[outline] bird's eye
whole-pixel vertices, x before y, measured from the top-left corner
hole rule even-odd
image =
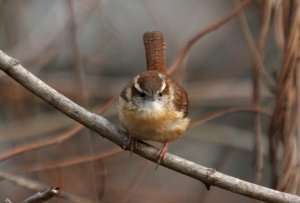
[[[161,97],[164,95],[161,93],[159,93],[158,96]]]
[[[140,94],[141,97],[145,97],[147,95],[143,92],[141,93]]]

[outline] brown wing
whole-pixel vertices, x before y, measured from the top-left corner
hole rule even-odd
[[[177,84],[176,81],[172,80],[172,82],[174,85],[174,103],[176,110],[180,111],[184,113],[184,118],[187,117],[188,113],[189,102],[187,93],[184,88]]]
[[[121,93],[120,96],[121,97],[126,101],[128,101],[126,102],[130,101],[130,97],[129,99],[128,96],[131,97],[132,93],[131,88],[132,90],[133,83],[131,80],[124,88]],[[128,91],[130,91],[130,94],[128,94]]]

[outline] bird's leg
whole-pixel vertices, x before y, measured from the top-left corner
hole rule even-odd
[[[131,153],[130,156],[132,156],[132,154],[136,146],[136,144],[137,140],[135,138],[131,137],[130,138],[129,148]]]
[[[157,159],[157,163],[159,166],[162,160],[163,160],[164,156],[168,149],[168,143],[164,143],[160,150],[157,152],[157,156],[158,160]]]

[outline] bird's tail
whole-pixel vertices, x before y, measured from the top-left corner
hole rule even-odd
[[[147,66],[147,70],[155,70],[163,72],[166,72],[165,61],[165,55],[166,43],[163,34],[157,31],[151,31],[153,32],[148,32],[144,33],[143,39],[144,41],[146,56]]]

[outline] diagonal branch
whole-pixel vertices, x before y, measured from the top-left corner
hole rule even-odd
[[[35,180],[34,180],[20,176],[9,173],[8,173],[1,171],[0,172],[0,177],[1,181],[2,179],[10,182],[14,184],[25,188],[30,190],[39,191],[45,190],[45,188],[49,188],[49,186]],[[85,203],[90,203],[94,202],[89,199],[78,196],[67,192],[61,191],[59,191],[59,192],[56,196],[63,199],[69,200],[69,202],[80,203],[84,202]]]
[[[271,116],[271,112],[270,112],[266,109],[253,107],[251,106],[246,106],[244,107],[233,107],[225,109],[224,109],[210,113],[204,116],[199,119],[195,120],[190,123],[189,127],[193,127],[201,124],[206,122],[224,115],[229,113],[240,112],[249,112],[260,113],[269,116]],[[1,153],[0,156],[1,157]],[[1,162],[1,159],[0,160]]]
[[[57,195],[59,191],[59,188],[51,188],[53,187],[49,188],[41,192],[39,192],[26,199],[23,201],[21,202],[24,203],[38,203],[47,202],[45,201],[49,200]]]
[[[188,53],[194,44],[200,39],[207,34],[217,29],[229,21],[233,18],[245,8],[251,1],[252,0],[244,0],[241,4],[234,9],[231,13],[221,19],[220,19],[209,25],[209,26],[202,30],[190,39],[182,50],[179,54],[176,59],[171,66],[168,71],[169,74],[171,74],[175,72],[179,67],[186,57]]]
[[[80,125],[76,126],[76,127],[69,129],[66,131],[54,137],[52,137],[37,141],[30,143],[23,144],[19,146],[12,148],[4,152],[0,153],[0,162],[2,162],[6,160],[21,154],[35,150],[46,147],[54,145],[62,142],[66,140],[71,138],[84,128],[84,126]]]
[[[36,165],[31,164],[22,168],[21,167],[17,167],[17,169],[12,173],[16,173],[18,174],[23,173],[27,173],[32,172],[49,170],[54,169],[71,166],[73,165],[80,164],[93,161],[107,158],[115,155],[123,151],[122,149],[118,147],[114,147],[114,148],[103,152],[97,153],[92,154],[84,155],[68,158],[62,160],[58,160],[54,162],[43,162]]]
[[[0,162],[4,161],[11,158],[24,153],[39,149],[53,145],[61,143],[71,138],[83,129],[84,129],[84,125],[77,124],[76,126],[63,132],[58,135],[48,138],[41,140],[29,143],[27,143],[17,146],[6,151],[0,153]],[[98,110],[97,109],[97,113],[101,114],[105,112],[117,98],[116,96],[115,96],[110,99]]]
[[[82,107],[76,104],[69,99],[62,95],[29,72],[15,59],[7,55],[0,50],[0,69],[1,69],[26,88],[63,113],[77,121],[123,148],[126,150],[129,142],[128,136],[102,116],[98,116],[88,111]],[[281,192],[257,185],[223,174],[211,168],[207,168],[169,153],[168,152],[161,164],[162,165],[168,168],[193,178],[199,180],[208,186],[215,186],[246,196],[259,200],[267,202],[280,203],[289,203],[300,202],[300,197],[295,195]],[[146,143],[142,142],[138,142],[137,146],[134,152],[139,155],[156,163],[156,157],[157,149]]]

